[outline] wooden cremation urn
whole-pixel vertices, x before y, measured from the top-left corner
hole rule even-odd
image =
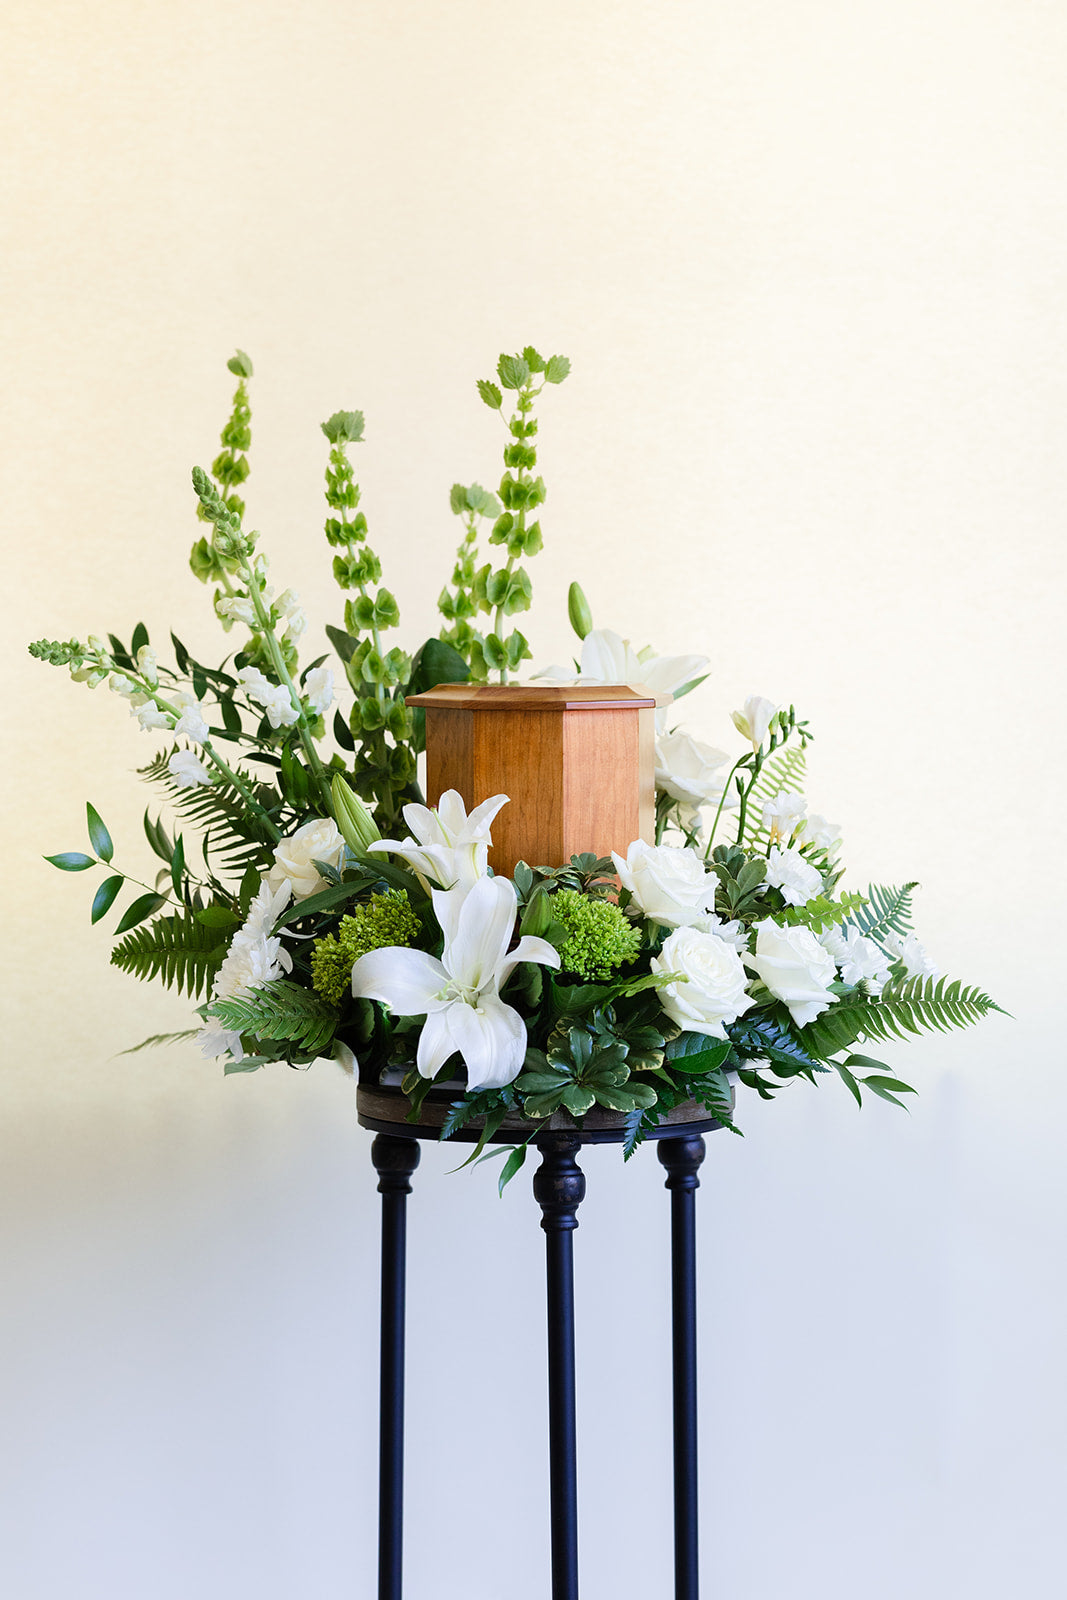
[[[427,800],[433,806],[449,788],[458,791],[468,809],[501,792],[511,799],[492,823],[493,847],[488,858],[495,872],[510,875],[519,860],[535,865],[560,866],[574,854],[589,851],[605,857],[613,850],[623,854],[634,839],[655,840],[655,708],[668,697],[656,697],[640,686],[532,684],[522,685],[445,684],[408,698],[407,704],[424,708],[426,718]]]

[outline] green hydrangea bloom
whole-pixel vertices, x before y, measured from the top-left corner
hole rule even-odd
[[[641,932],[614,903],[603,899],[593,898],[573,890],[560,890],[551,899],[552,916],[567,930],[567,937],[559,947],[562,971],[593,981],[604,981],[610,977],[614,969],[635,959],[640,951]]]
[[[311,959],[314,990],[336,1004],[349,992],[352,968],[356,960],[372,950],[389,946],[411,946],[422,928],[403,891],[391,890],[373,896],[341,920],[337,935],[327,935],[314,942]]]

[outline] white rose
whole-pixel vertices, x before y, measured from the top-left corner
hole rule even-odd
[[[820,942],[832,956],[844,981],[853,984],[865,980],[872,992],[879,993],[889,977],[889,963],[875,941],[863,936],[856,927],[843,928],[837,927],[825,931],[820,937]]]
[[[774,703],[759,695],[747,698],[742,711],[734,711],[731,715],[735,726],[742,735],[751,741],[754,749],[758,749],[766,737],[772,720],[778,709]]]
[[[208,784],[212,781],[209,773],[194,752],[189,750],[180,750],[171,755],[168,762],[168,768],[178,787],[183,789]]]
[[[795,1024],[800,1028],[810,1023],[833,1003],[835,997],[829,991],[829,985],[837,978],[834,960],[810,930],[801,926],[781,927],[770,920],[757,924],[757,941],[755,954],[745,957],[746,964],[756,972],[772,995],[785,1003]]]
[[[680,981],[668,983],[657,991],[664,1013],[685,1030],[721,1039],[726,1037],[725,1024],[733,1021],[755,1003],[745,991],[746,975],[737,950],[715,934],[683,926],[667,937],[660,953],[649,962],[652,970],[660,973],[675,972],[682,974]]]
[[[717,771],[729,760],[725,753],[696,740],[689,735],[677,729],[656,739],[656,785],[675,799],[689,806],[696,807],[712,802],[718,802],[723,792],[725,780]]]
[[[630,892],[640,909],[650,918],[667,926],[676,927],[691,925],[713,909],[717,879],[708,873],[701,858],[692,849],[669,846],[652,846],[640,839],[630,844],[625,860],[613,851],[612,858],[621,883]]]
[[[273,890],[289,884],[294,901],[302,900],[328,886],[313,864],[316,860],[339,870],[344,855],[345,843],[333,819],[313,819],[275,847],[275,863],[266,879]]]
[[[779,890],[787,904],[795,906],[805,905],[822,891],[822,875],[794,849],[782,850],[773,845],[769,852],[766,879],[768,885]]]
[[[930,958],[914,933],[910,933],[903,939],[898,935],[891,933],[885,937],[884,944],[886,952],[892,962],[902,961],[906,969],[906,974],[909,978],[926,977],[936,978],[940,975],[940,971]]]

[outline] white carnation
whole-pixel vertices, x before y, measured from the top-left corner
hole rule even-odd
[[[891,933],[885,937],[884,948],[891,962],[903,961],[908,978],[927,977],[935,978],[941,976],[940,971],[932,961],[913,932],[904,937]]]
[[[858,929],[837,927],[825,931],[818,940],[832,956],[844,981],[853,984],[865,981],[873,992],[879,993],[889,976],[889,964],[882,951],[874,941],[862,935]]]
[[[773,845],[769,852],[766,879],[768,885],[779,890],[788,905],[802,906],[819,894],[823,886],[821,874],[794,849],[782,850]]]
[[[658,989],[658,998],[663,1011],[684,1030],[722,1039],[726,1038],[725,1025],[733,1021],[755,1003],[746,991],[746,973],[736,949],[716,934],[684,926],[676,930],[666,939],[659,954],[650,960],[651,969],[659,973],[675,972],[682,976]]]
[[[254,989],[279,977],[292,969],[292,958],[271,930],[291,897],[288,883],[273,889],[265,879],[251,904],[245,923],[234,935],[227,955],[216,977],[212,991],[212,1000],[246,997]],[[239,1033],[209,1023],[197,1037],[205,1056],[217,1056],[228,1052],[236,1062],[242,1060],[244,1053]]]

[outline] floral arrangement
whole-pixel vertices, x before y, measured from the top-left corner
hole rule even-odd
[[[406,697],[442,682],[505,682],[532,652],[511,618],[529,608],[533,589],[522,561],[540,550],[544,480],[537,474],[536,397],[568,376],[569,361],[525,348],[477,385],[481,400],[505,422],[504,471],[496,492],[456,483],[449,500],[463,530],[451,577],[439,600],[443,628],[412,654],[383,642],[400,617],[372,548],[349,453],[365,432],[360,411],[339,411],[326,421],[325,536],[344,601],[342,626],[325,629],[335,654],[299,664],[307,619],[292,588],[276,592],[239,492],[249,473],[251,360],[241,351],[228,363],[238,385],[212,470],[192,472],[199,516],[211,529],[194,543],[190,561],[224,630],[242,629],[238,649],[215,667],[199,663],[173,634],[173,665],[162,663],[142,623],[126,646],[116,635],[34,643],[30,651],[92,688],[105,683],[165,745],[141,771],[200,843],[145,811],[144,832],[161,865],[155,883],[142,883],[115,865],[113,839],[93,805],[86,806],[91,854],[72,851],[45,858],[67,873],[105,867],[89,916],[101,922],[128,883],[140,890],[118,919],[112,963],[199,999],[200,1028],[147,1040],[137,1049],[192,1036],[231,1073],[336,1055],[369,1082],[400,1083],[415,1122],[431,1088],[449,1093],[442,1138],[477,1124],[476,1160],[507,1118],[524,1118],[530,1132],[506,1145],[501,1187],[521,1166],[528,1139],[556,1113],[579,1122],[596,1106],[624,1117],[626,1156],[672,1109],[692,1101],[735,1132],[735,1084],[769,1100],[789,1080],[836,1074],[859,1103],[865,1090],[896,1103],[911,1087],[857,1048],[971,1023],[996,1007],[986,994],[940,975],[911,929],[913,883],[842,891],[841,830],[808,810],[802,794],[810,730],[792,709],[755,695],[731,718],[743,745],[735,759],[696,740],[657,710],[655,843],[636,839],[622,856],[575,855],[565,866],[519,862],[510,877],[489,872],[492,823],[508,796],[488,796],[470,810],[453,790],[428,809],[416,781],[425,723]],[[568,612],[582,648],[577,670],[548,666],[540,676],[588,683],[641,684],[676,701],[705,681],[708,659],[637,652],[615,632],[595,628],[583,592],[572,584]],[[479,563],[482,535],[500,558]]]

